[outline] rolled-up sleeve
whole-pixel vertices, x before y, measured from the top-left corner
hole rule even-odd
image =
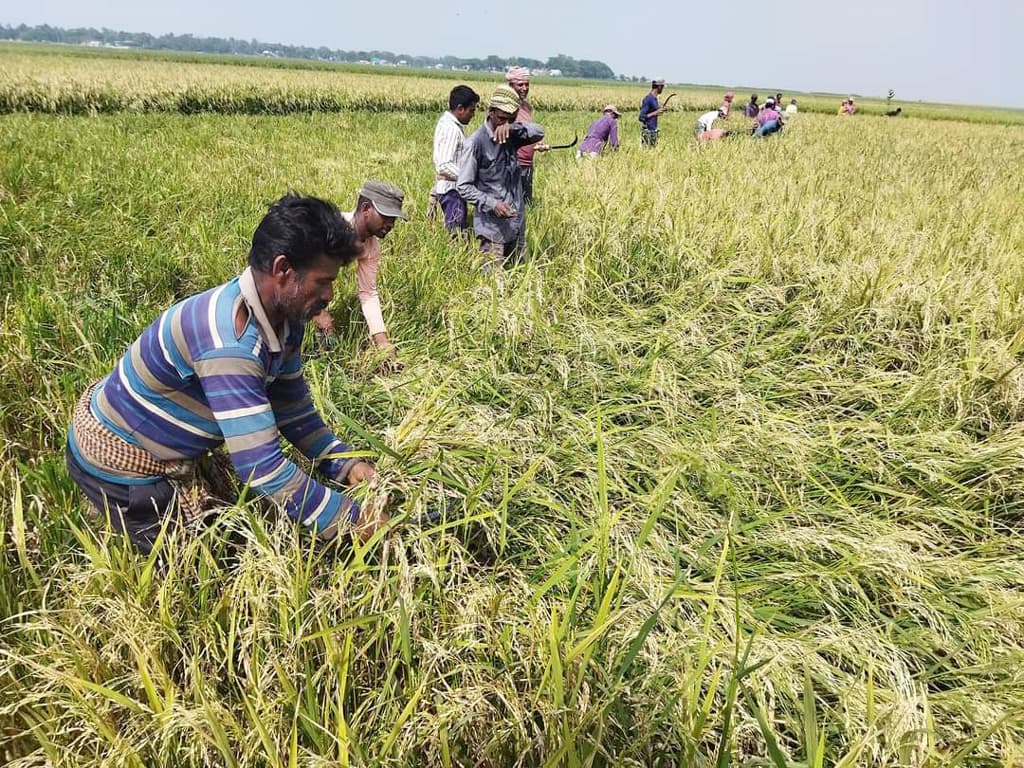
[[[364,246],[364,253],[357,261],[356,276],[358,297],[363,315],[367,323],[370,336],[386,332],[377,286],[377,281],[381,255],[379,243],[375,238]]]

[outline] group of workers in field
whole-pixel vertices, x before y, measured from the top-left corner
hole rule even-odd
[[[391,368],[399,365],[396,349],[388,335],[377,290],[382,241],[405,216],[403,191],[391,184],[368,179],[359,190],[352,211],[340,211],[333,202],[289,193],[272,204],[254,231],[245,269],[230,281],[180,301],[158,316],[125,352],[111,372],[89,386],[74,407],[65,452],[67,469],[90,503],[143,552],[150,552],[163,531],[197,535],[217,509],[234,502],[242,488],[273,502],[319,538],[331,540],[347,529],[364,541],[389,520],[386,502],[360,503],[352,487],[376,484],[376,468],[330,431],[314,405],[303,375],[302,350],[307,323],[312,322],[322,340],[332,339],[335,330],[328,308],[340,270],[354,264],[358,297],[370,338]],[[474,205],[473,230],[485,272],[496,272],[525,254],[525,212],[533,197],[534,154],[549,150],[529,102],[529,71],[515,66],[488,99],[482,125],[465,136],[482,99],[469,85],[452,88],[447,109],[436,123],[433,147],[435,178],[430,196],[453,239],[469,240],[468,205]],[[610,103],[590,126],[576,153],[582,159],[619,147],[619,110]],[[781,93],[758,107],[756,94],[742,111],[754,121],[753,136],[767,136],[782,129]],[[640,106],[641,143],[652,148],[657,143],[663,81],[655,80]],[[700,115],[694,131],[703,143],[726,134],[714,122],[729,118],[734,97],[730,91],[719,109]],[[296,449],[290,456],[281,449],[282,436]],[[796,113],[795,98],[785,112]]]
[[[377,291],[382,241],[405,215],[402,189],[371,179],[360,187],[353,210],[344,213],[329,201],[290,193],[273,203],[253,233],[247,267],[231,281],[181,301],[162,313],[131,345],[110,373],[87,387],[73,410],[65,451],[67,469],[94,509],[146,554],[167,531],[196,536],[218,509],[235,502],[243,485],[259,498],[269,499],[321,539],[331,540],[347,529],[365,541],[390,518],[385,502],[360,503],[352,487],[376,484],[376,467],[352,451],[329,429],[314,406],[304,378],[301,352],[307,324],[312,322],[324,340],[335,333],[328,309],[340,269],[354,263],[359,301],[372,340],[393,367],[399,360],[388,334]],[[458,237],[467,231],[468,203],[475,206],[473,226],[486,269],[494,270],[525,252],[525,210],[532,198],[533,152],[545,150],[543,129],[531,120],[528,71],[516,67],[490,97],[484,122],[470,137],[463,136],[481,98],[466,85],[454,88],[434,135],[435,184],[433,194],[450,231]],[[295,447],[291,456],[282,450],[282,437]]]

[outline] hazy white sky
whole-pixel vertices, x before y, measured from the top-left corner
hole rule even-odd
[[[412,55],[480,57],[491,54],[542,59],[558,54],[604,61],[617,73],[665,78],[671,81],[791,90],[812,90],[882,96],[892,87],[899,98],[1024,107],[1024,0],[756,0],[729,0],[713,3],[659,0],[611,5],[595,0],[520,0],[511,4],[489,0],[384,0],[356,3],[333,0],[53,0],[0,0],[0,23],[106,27],[136,32],[187,33],[354,50],[377,49]]]

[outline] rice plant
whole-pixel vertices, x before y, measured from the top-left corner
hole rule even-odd
[[[0,341],[0,429],[0,757],[10,766],[630,765],[989,766],[1024,762],[1024,613],[1022,350],[1024,219],[1019,126],[802,115],[776,139],[693,147],[690,121],[668,114],[658,150],[644,152],[626,119],[620,153],[586,164],[560,152],[538,157],[536,207],[529,213],[530,260],[495,283],[479,273],[477,254],[424,219],[433,114],[400,98],[423,98],[417,79],[386,78],[397,108],[275,115],[119,114],[71,117],[29,113],[0,116],[0,278],[5,286]],[[290,187],[350,205],[365,177],[384,178],[406,188],[413,217],[386,240],[382,288],[386,316],[407,367],[400,375],[378,376],[348,275],[333,308],[342,343],[308,362],[308,379],[328,424],[374,452],[399,518],[454,500],[447,517],[426,528],[398,523],[390,536],[325,551],[284,521],[238,504],[199,540],[164,540],[158,560],[136,554],[86,509],[62,467],[61,448],[73,400],[169,302],[237,274],[262,207]],[[572,136],[592,115],[537,107],[550,137]],[[315,99],[329,73],[299,72],[280,92]],[[221,66],[200,91],[239,93],[233,70]],[[137,74],[104,64],[112,94]]]

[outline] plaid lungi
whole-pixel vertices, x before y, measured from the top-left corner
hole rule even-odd
[[[127,480],[157,477],[166,480],[174,490],[176,502],[186,522],[200,520],[213,508],[232,504],[238,497],[238,488],[233,468],[225,451],[212,451],[193,460],[164,461],[157,459],[144,449],[129,443],[111,431],[96,418],[89,406],[98,381],[87,388],[76,404],[72,417],[71,427],[78,452],[87,463],[109,475],[122,476]]]

